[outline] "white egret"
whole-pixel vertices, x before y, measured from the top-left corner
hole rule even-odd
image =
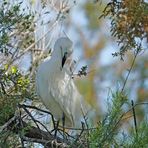
[[[51,58],[48,58],[42,62],[37,71],[36,80],[37,93],[46,107],[53,115],[57,121],[61,121],[64,113],[65,119],[65,125],[68,127],[80,127],[81,123],[81,119],[83,119],[83,115],[87,113],[89,109],[88,105],[87,104],[82,97],[78,91],[71,76],[70,72],[66,66],[65,63],[67,59],[72,53],[73,52],[72,47],[72,42],[69,38],[65,37],[61,37],[56,41],[54,46],[54,50],[51,56]]]

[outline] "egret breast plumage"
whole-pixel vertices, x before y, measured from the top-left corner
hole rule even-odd
[[[69,68],[65,65],[65,63],[67,59],[72,53],[73,52],[72,47],[72,42],[69,38],[65,37],[60,37],[55,43],[53,52],[50,58],[46,59],[42,62],[38,68],[36,76],[36,83],[37,93],[45,106],[53,115],[56,120],[62,120],[63,115],[64,113],[65,119],[65,125],[69,127],[77,127],[79,126],[81,122],[81,118],[83,118],[83,114],[85,114],[88,112],[89,108],[87,104],[82,97],[77,89],[77,88],[71,76]]]

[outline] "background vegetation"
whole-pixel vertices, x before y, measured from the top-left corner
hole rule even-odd
[[[108,3],[104,1],[86,1],[79,3],[76,1],[61,1],[57,3],[49,0],[41,1],[13,1],[5,0],[0,3],[0,147],[36,147],[35,142],[48,147],[57,146],[62,147],[129,147],[137,148],[141,147],[148,148],[148,125],[147,121],[148,115],[147,103],[148,95],[148,61],[147,57],[148,25],[148,5],[147,1],[141,0],[110,0]],[[49,123],[39,119],[39,117],[49,113],[45,109],[36,95],[35,88],[35,77],[36,69],[42,58],[48,56],[56,39],[66,34],[74,41],[76,53],[74,53],[74,60],[77,56],[82,60],[77,61],[76,75],[75,80],[81,93],[85,98],[98,112],[96,120],[97,124],[93,126],[86,122],[79,134],[76,138],[65,133],[54,142],[53,132],[49,130]],[[86,77],[79,78],[77,74],[84,65],[88,65]],[[81,20],[78,24],[79,14],[85,15],[85,20]],[[76,14],[75,18],[72,14]]]

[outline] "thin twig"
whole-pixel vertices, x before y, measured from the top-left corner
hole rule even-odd
[[[75,141],[74,140],[74,144],[79,140],[82,135],[84,131],[84,123],[82,121],[82,129],[80,133],[77,137]]]
[[[132,108],[134,107],[135,109],[136,106],[143,105],[148,105],[148,102],[142,102],[134,104],[133,107],[131,108],[123,114],[125,115],[131,111],[132,111]]]
[[[24,108],[23,107],[34,109],[48,114],[51,116],[54,127],[55,129],[55,121],[53,116],[51,112],[38,108],[34,106],[27,105],[23,104],[20,104],[20,107]]]
[[[13,117],[4,124],[4,125],[0,127],[0,132],[4,131],[5,129],[6,131],[10,124],[11,124],[16,120],[16,116]]]
[[[41,130],[39,132],[39,129],[33,126],[31,126],[25,122],[23,121],[22,120],[23,127],[27,129],[26,130],[22,136],[22,140],[31,142],[35,142],[40,143],[47,146],[48,147],[50,147],[53,140],[54,140],[54,136],[49,134],[48,132]],[[13,132],[17,134],[20,132],[21,132],[22,128],[20,127],[20,123],[17,122],[18,116],[15,116],[13,117],[2,127],[0,131],[2,131],[7,130],[5,131],[11,130]],[[57,144],[61,144],[63,143],[63,139],[59,137],[57,137],[56,136]],[[64,145],[70,145],[70,143],[68,140],[64,142]],[[8,134],[8,136],[6,138],[10,136]],[[28,128],[25,127],[30,127]]]
[[[39,130],[40,132],[41,130],[38,124],[37,123],[36,119],[34,119],[34,118],[28,110],[29,109],[27,109],[23,106],[20,106],[20,104],[18,104],[18,107],[22,108],[21,107],[24,109],[24,110],[31,118]]]
[[[131,102],[132,108],[134,121],[135,131],[137,135],[137,125],[136,114],[134,106],[134,101],[132,99]]]
[[[87,129],[89,129],[89,127],[87,121],[86,116],[83,111],[83,110],[82,108],[82,112],[85,123]],[[89,148],[89,130],[87,130],[87,140],[86,138],[87,142],[87,147]]]
[[[135,61],[139,52],[139,50],[137,50],[132,62],[130,69],[129,68],[128,73],[125,80],[122,88],[121,93],[124,91],[125,87],[126,84],[130,74],[132,70],[135,63]]]
[[[41,40],[52,30],[57,23],[57,21],[54,22],[54,23],[48,31],[42,36],[41,35],[41,39],[40,37],[36,42],[33,43],[21,53],[20,54],[17,58],[13,59],[10,60],[8,66],[9,66],[13,63],[18,59],[22,57],[25,53],[29,51]]]
[[[20,124],[22,130],[24,128],[23,123],[21,116],[21,110],[19,108],[19,113],[18,120]],[[22,131],[19,131],[18,133],[20,137],[21,141],[22,148],[25,148],[23,137],[23,135]]]

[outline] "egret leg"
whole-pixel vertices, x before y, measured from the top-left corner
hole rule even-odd
[[[57,138],[57,134],[59,123],[59,119],[56,124],[55,129],[54,138],[56,139]]]
[[[62,117],[62,121],[63,133],[63,143],[65,139],[65,116],[64,111]]]

